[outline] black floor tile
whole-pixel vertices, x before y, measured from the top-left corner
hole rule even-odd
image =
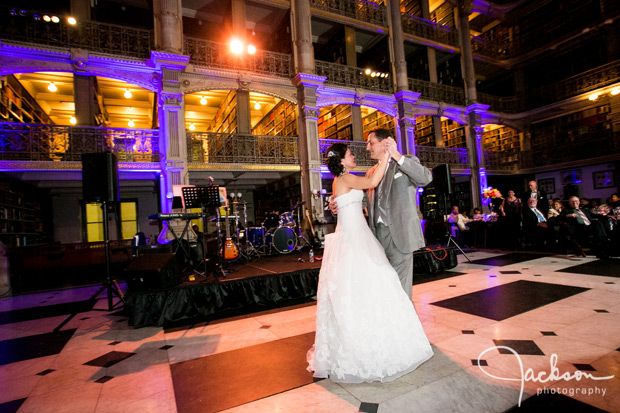
[[[557,334],[551,331],[541,331],[541,334],[543,334],[543,336],[557,336]]]
[[[583,371],[596,371],[596,369],[592,366],[589,364],[585,364],[573,363],[573,364],[578,370]]]
[[[558,270],[555,272],[564,272],[581,274],[613,277],[620,278],[620,259],[605,259],[603,260],[598,260]]]
[[[472,365],[477,366],[488,366],[488,364],[486,360],[482,359],[478,361],[476,358],[475,360],[471,360],[472,364]]]
[[[23,399],[14,400],[12,401],[0,404],[0,413],[13,413],[17,412],[23,403],[26,399],[27,398],[23,398]]]
[[[77,329],[70,329],[68,330],[62,330],[58,332],[46,333],[8,340],[0,341],[0,365],[3,365],[20,361],[57,354],[62,350]]]
[[[585,288],[561,285],[521,280],[510,283],[471,293],[432,303],[433,305],[499,321],[543,306],[588,290]]]
[[[378,412],[379,404],[375,403],[361,402],[358,412],[368,413],[376,413]]]
[[[57,316],[73,314],[73,313],[90,311],[95,301],[86,300],[84,301],[80,301],[44,306],[40,306],[17,310],[8,311],[4,312],[0,312],[0,325],[39,319]]]
[[[560,394],[543,394],[536,396],[535,394],[522,402],[520,407],[516,405],[504,413],[538,412],[575,412],[584,413],[605,412],[605,411],[577,400],[571,398]]]
[[[475,264],[478,264],[496,266],[503,266],[522,262],[526,261],[545,257],[551,254],[537,253],[509,253],[503,255],[494,257],[476,260],[471,261]]]
[[[433,274],[418,274],[414,273],[413,278],[413,285],[421,284],[448,278],[464,275],[466,273],[455,271],[443,271]]]
[[[44,376],[55,371],[54,369],[47,369],[42,371],[38,373],[37,374],[37,375]]]
[[[137,353],[123,352],[114,351],[104,354],[104,355],[83,364],[86,365],[101,367],[110,367],[136,354]]]
[[[114,378],[113,376],[104,376],[94,381],[96,382],[102,384]]]
[[[545,355],[535,342],[531,340],[497,340],[493,339],[496,346],[504,346],[510,348],[520,355],[539,355],[543,356]],[[500,348],[498,350],[500,354],[513,354],[512,352],[506,349]]]
[[[521,274],[521,272],[519,271],[498,271],[502,274]]]

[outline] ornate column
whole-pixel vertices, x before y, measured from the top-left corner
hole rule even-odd
[[[484,130],[481,121],[481,115],[488,110],[490,106],[476,103],[467,107],[466,110],[468,121],[466,131],[468,154],[468,165],[471,172],[471,178],[470,183],[471,187],[472,207],[481,207],[483,202],[487,205],[491,200],[482,200],[481,196],[485,188],[488,188],[485,164],[484,166],[483,134]]]
[[[309,0],[291,0],[291,11],[293,46],[296,73],[314,74],[315,73],[310,14]]]
[[[322,198],[314,196],[315,193],[320,194],[322,188],[321,181],[321,169],[322,159],[319,149],[317,119],[318,121],[319,109],[316,104],[316,89],[323,84],[327,78],[310,74],[298,73],[294,79],[297,87],[298,109],[298,138],[301,178],[302,200],[314,220],[321,222],[325,221]]]
[[[406,90],[400,90],[395,95],[398,107],[398,117],[399,137],[398,141],[399,151],[404,154],[410,154],[415,155],[415,125],[414,106],[420,96],[420,93],[413,92]]]
[[[70,11],[72,16],[77,19],[78,22],[89,21],[91,20],[91,2],[88,0],[70,0]]]
[[[404,39],[402,33],[402,20],[400,9],[400,2],[397,0],[387,0],[388,15],[389,31],[391,43],[391,48],[393,52],[392,61],[394,66],[395,82],[396,91],[407,90],[408,88],[407,68],[404,50]]]
[[[149,63],[156,68],[161,77],[161,83],[158,95],[159,142],[161,177],[160,182],[161,212],[170,212],[172,208],[173,185],[184,185],[189,184],[187,165],[187,145],[184,115],[184,96],[180,89],[179,75],[189,62],[189,57],[152,51]]]
[[[183,47],[182,9],[181,0],[154,0],[153,4],[154,12],[154,20],[155,46],[156,50],[168,53],[182,53]]]

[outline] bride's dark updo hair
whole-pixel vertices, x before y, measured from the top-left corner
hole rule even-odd
[[[348,146],[342,143],[335,143],[330,146],[325,153],[326,159],[326,164],[331,173],[335,176],[339,176],[343,174],[345,169],[341,162],[341,161],[345,156]]]

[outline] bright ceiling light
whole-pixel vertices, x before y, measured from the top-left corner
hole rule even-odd
[[[51,21],[51,17],[49,15],[45,15],[44,14],[43,19],[45,22],[49,22]]]
[[[620,94],[620,87],[616,88],[615,88],[609,93],[613,96]]]
[[[58,90],[57,87],[54,82],[50,82],[47,88],[50,92],[56,92]]]
[[[73,116],[71,116],[69,122],[73,125],[75,125],[77,123],[77,119]]]
[[[365,70],[365,74],[368,75],[372,74],[371,73],[371,69],[369,68],[368,68]]]
[[[590,95],[588,99],[591,101],[594,101],[598,99],[599,95],[595,93],[591,95]]]
[[[124,93],[124,97],[128,99],[132,97],[132,94],[130,90],[128,88]]]
[[[256,49],[257,50],[255,46],[250,44],[249,46],[248,44],[247,50],[248,54],[252,55],[256,53]]]
[[[206,97],[202,96],[200,99],[200,103],[201,105],[205,105],[207,104],[207,100]]]
[[[256,102],[254,106],[255,111],[256,110],[260,110],[261,108],[261,106],[259,102]]]
[[[195,130],[195,126],[192,122],[189,126],[189,130],[193,131]]]
[[[52,16],[51,19],[52,22],[55,23],[59,23],[60,19],[56,16]]]
[[[243,44],[237,39],[232,39],[230,43],[230,48],[233,54],[241,54],[243,51]]]
[[[135,125],[134,121],[132,120],[131,119],[128,123],[129,128],[130,127],[134,127]]]
[[[74,17],[68,17],[67,20],[68,23],[72,25],[74,25],[78,22],[77,21]]]

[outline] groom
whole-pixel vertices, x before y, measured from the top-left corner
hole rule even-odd
[[[387,149],[390,153],[391,159],[383,179],[376,188],[367,190],[366,194],[369,214],[369,225],[373,233],[385,250],[389,262],[397,272],[404,291],[411,297],[414,261],[413,252],[425,246],[424,238],[419,220],[416,201],[417,187],[429,184],[432,180],[432,173],[426,167],[422,166],[418,158],[410,155],[403,155],[398,152],[397,145],[393,144],[386,147],[384,139],[393,138],[391,131],[379,128],[368,132],[367,147],[371,159],[380,160]],[[377,166],[376,165],[368,171],[367,175],[371,174]]]

